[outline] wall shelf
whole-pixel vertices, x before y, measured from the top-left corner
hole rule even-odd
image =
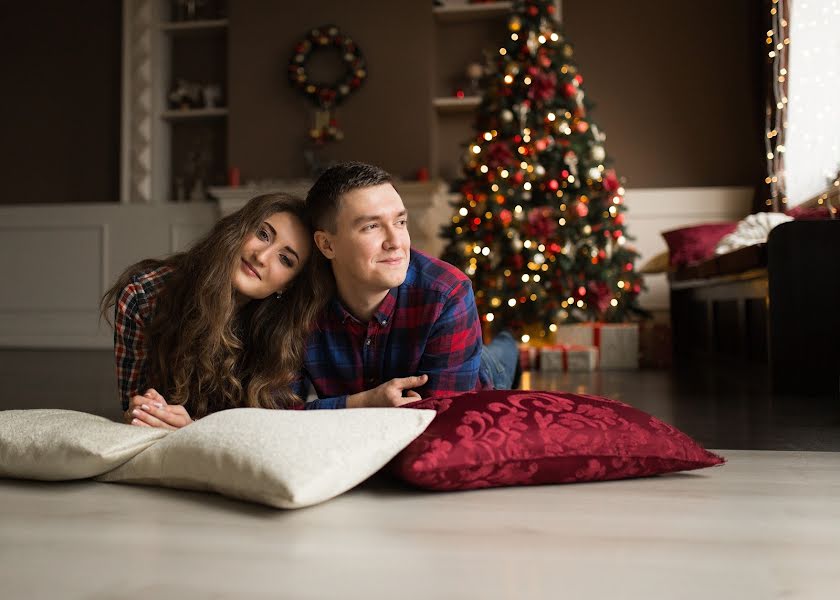
[[[473,21],[484,18],[494,18],[509,13],[512,9],[513,3],[508,1],[501,1],[476,4],[462,4],[447,6],[433,7],[433,13],[436,20],[442,23],[453,23]]]
[[[204,108],[200,109],[180,109],[166,110],[161,113],[161,117],[168,120],[182,120],[208,118],[217,118],[226,117],[228,113],[228,108]]]
[[[441,113],[453,113],[468,112],[473,110],[479,106],[482,100],[481,96],[467,96],[462,98],[454,97],[441,97],[433,99],[433,104],[437,111]]]
[[[212,20],[178,21],[163,22],[159,25],[162,32],[174,35],[191,34],[223,30],[228,27],[228,19],[214,19]]]

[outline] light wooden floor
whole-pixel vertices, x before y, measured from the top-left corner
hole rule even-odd
[[[422,493],[379,479],[320,506],[288,513],[205,494],[95,483],[41,483],[0,480],[0,578],[3,598],[344,598],[435,599],[628,598],[769,600],[775,598],[834,599],[840,591],[840,453],[724,451],[730,464],[694,473],[609,483],[498,489],[459,493]]]

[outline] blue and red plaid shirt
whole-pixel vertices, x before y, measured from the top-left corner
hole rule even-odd
[[[430,378],[425,385],[415,390],[423,397],[445,396],[492,387],[490,382],[479,381],[479,369],[482,350],[482,333],[470,280],[464,273],[449,264],[412,249],[407,275],[403,283],[390,291],[367,324],[362,323],[347,311],[337,298],[331,302],[308,341],[304,362],[304,379],[299,381],[295,391],[303,398],[307,378],[320,398],[307,404],[307,408],[345,408],[347,396],[371,389],[394,378],[425,374]]]

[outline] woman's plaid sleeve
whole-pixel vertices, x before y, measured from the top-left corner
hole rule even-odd
[[[122,291],[115,305],[115,316],[114,347],[118,385],[123,410],[127,410],[131,396],[144,392],[145,383],[147,354],[143,330],[148,317],[148,303],[143,285],[133,280]]]

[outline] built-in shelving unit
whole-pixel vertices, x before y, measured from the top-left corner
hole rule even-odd
[[[477,110],[482,100],[480,93],[474,92],[476,82],[466,75],[470,64],[486,65],[487,53],[496,52],[510,34],[507,28],[507,21],[513,7],[513,2],[490,2],[469,4],[464,0],[452,1],[432,9],[434,18],[435,57],[431,99],[433,113],[431,135],[431,148],[430,171],[433,178],[451,182],[459,177],[464,145],[471,137]]]
[[[175,5],[169,0],[157,0],[159,4],[157,31],[159,54],[157,110],[159,133],[157,137],[159,176],[162,180],[157,187],[157,195],[172,201],[200,200],[207,197],[207,188],[225,183],[227,167],[227,98],[227,39],[229,24],[222,4],[198,4],[193,8],[199,12],[184,16],[183,5]],[[182,10],[180,15],[173,12],[179,6]],[[179,98],[175,95],[178,89],[183,91]],[[222,12],[209,12],[218,8]]]

